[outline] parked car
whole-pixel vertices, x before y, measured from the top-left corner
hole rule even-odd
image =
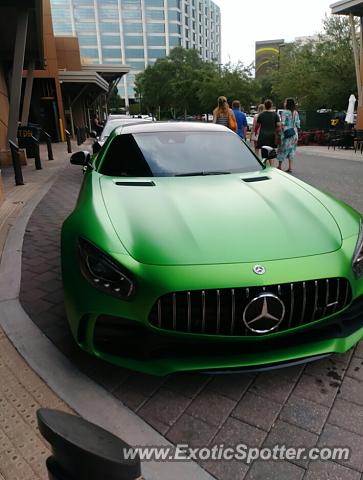
[[[90,136],[95,139],[95,141],[92,146],[93,153],[96,153],[100,150],[112,131],[117,127],[122,125],[131,124],[147,123],[153,121],[152,117],[146,116],[143,117],[139,116],[120,115],[116,115],[110,114],[108,119],[100,135],[98,137],[96,132],[92,131]]]
[[[343,203],[292,176],[264,164],[238,136],[223,126],[206,123],[150,123],[120,126],[111,133],[104,147],[96,156],[83,151],[72,154],[71,163],[85,167],[84,180],[75,209],[62,225],[62,268],[66,311],[73,336],[80,347],[102,359],[124,367],[158,375],[181,371],[228,371],[272,368],[312,361],[332,354],[346,352],[363,337],[363,228],[360,214]]]

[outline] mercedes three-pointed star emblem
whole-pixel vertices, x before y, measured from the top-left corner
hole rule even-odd
[[[258,275],[263,275],[266,271],[265,267],[261,265],[255,265],[253,268],[254,273],[256,273]]]
[[[265,292],[257,296],[250,301],[245,308],[243,314],[243,321],[247,328],[252,332],[261,334],[268,333],[276,329],[281,323],[285,314],[285,308],[284,304],[275,294]]]

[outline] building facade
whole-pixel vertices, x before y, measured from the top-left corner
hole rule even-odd
[[[135,75],[154,63],[159,58],[167,56],[172,48],[179,46],[196,49],[203,60],[221,63],[221,22],[220,9],[212,0],[51,0],[54,30],[56,35],[78,36],[82,61],[85,64],[126,64],[131,67],[131,72],[119,83],[119,93],[125,100],[126,105],[135,98],[134,89]]]

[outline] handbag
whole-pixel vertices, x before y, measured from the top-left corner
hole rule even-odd
[[[293,127],[287,128],[283,133],[284,139],[287,139],[293,137],[296,133],[294,126]],[[295,123],[295,115],[293,115],[293,126]]]
[[[229,112],[227,124],[228,128],[234,131],[235,132],[237,132],[237,123],[234,114],[231,112]]]
[[[289,128],[285,130],[284,131],[284,138],[286,139],[290,138],[295,135],[296,131],[295,133],[295,128],[291,128],[293,127]]]

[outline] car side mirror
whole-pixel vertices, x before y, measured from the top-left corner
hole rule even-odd
[[[265,165],[267,160],[271,160],[277,157],[277,153],[275,148],[268,146],[263,146],[262,145],[261,150],[262,161]]]
[[[71,155],[70,159],[70,163],[74,165],[87,166],[90,162],[90,153],[87,151],[80,151]]]
[[[96,131],[93,130],[89,132],[91,133],[89,134],[91,138],[96,139],[97,139],[98,136]]]

